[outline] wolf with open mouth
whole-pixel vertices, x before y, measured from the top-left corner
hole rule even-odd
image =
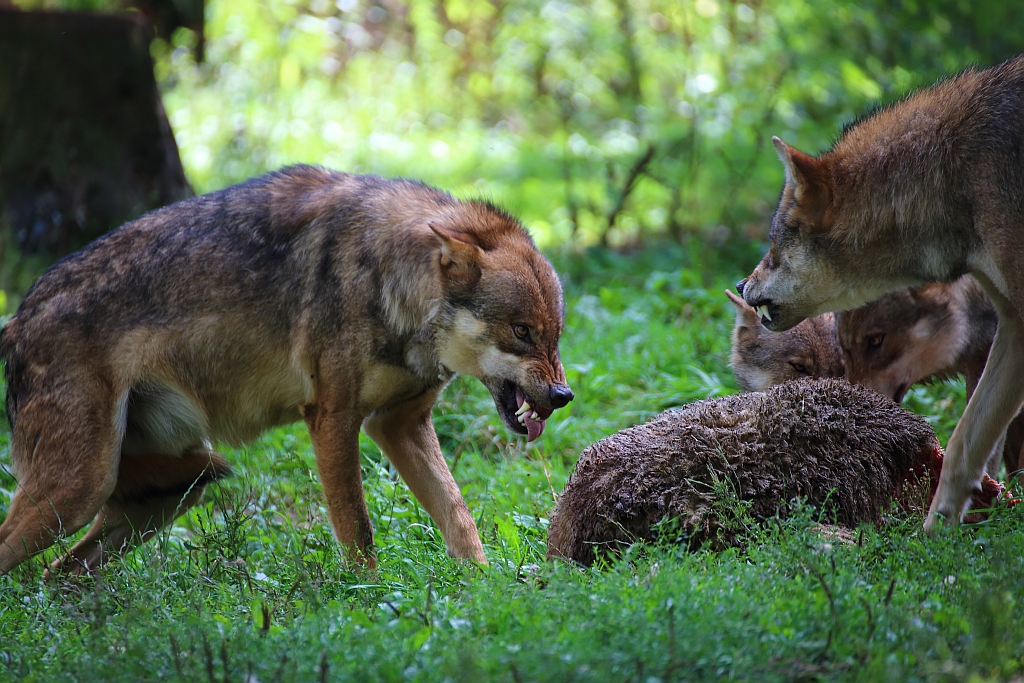
[[[486,562],[476,525],[447,466],[430,418],[437,396],[457,372],[479,378],[487,387],[506,426],[532,441],[542,435],[547,417],[573,399],[559,356],[564,308],[560,279],[515,218],[485,202],[463,202],[421,183],[339,173],[300,165],[155,211],[123,226],[56,264],[39,279],[0,336],[0,354],[5,359],[12,462],[19,483],[0,531],[0,575],[92,521],[92,528],[51,570],[86,572],[149,538],[200,499],[205,485],[230,471],[214,443],[245,444],[270,427],[303,419],[308,426],[335,536],[357,561],[373,565],[373,532],[362,488],[358,436],[362,427],[391,462],[440,529],[450,555]]]

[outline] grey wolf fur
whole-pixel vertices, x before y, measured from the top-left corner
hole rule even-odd
[[[0,350],[6,361],[8,415],[12,426],[12,461],[19,484],[0,532],[0,571],[4,572],[51,545],[58,533],[70,534],[96,519],[84,538],[50,568],[81,572],[99,567],[110,552],[122,552],[143,541],[200,499],[204,486],[230,469],[212,443],[245,443],[272,426],[303,419],[309,428],[334,534],[355,560],[372,565],[372,530],[361,485],[358,433],[361,427],[374,439],[441,530],[450,555],[486,561],[476,526],[447,467],[431,422],[431,406],[455,372],[477,376],[492,393],[498,412],[512,431],[539,437],[545,418],[572,398],[558,354],[564,305],[558,277],[516,220],[487,203],[459,201],[424,184],[298,166],[161,209],[125,225],[57,263],[38,280],[0,336]]]
[[[846,379],[873,389],[901,402],[911,385],[964,374],[968,400],[972,396],[986,364],[998,323],[995,307],[976,280],[968,275],[948,284],[934,283],[893,292],[862,307],[838,314],[838,338],[846,359]],[[1007,473],[1011,474],[1020,468],[1022,425],[1024,417],[1018,416],[1011,425],[1004,443],[998,443],[985,469],[993,477],[1001,459],[1005,464]]]
[[[762,391],[783,382],[804,377],[844,377],[843,355],[836,336],[836,320],[832,312],[805,320],[785,332],[771,332],[765,329],[758,314],[740,298],[730,291],[725,292],[737,309],[732,338],[730,365],[742,391]]]
[[[746,302],[761,313],[769,329],[783,330],[819,313],[856,308],[888,292],[933,281],[950,283],[967,273],[974,275],[994,304],[1000,318],[987,365],[949,443],[939,485],[924,526],[931,532],[943,519],[956,524],[965,512],[973,490],[978,491],[988,455],[1024,403],[1024,142],[1024,59],[1023,55],[986,70],[971,69],[883,109],[848,127],[832,148],[818,159],[802,153],[775,138],[774,142],[786,169],[786,181],[770,231],[771,246],[765,258],[739,287]]]

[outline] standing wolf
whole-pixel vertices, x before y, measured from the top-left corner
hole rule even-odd
[[[331,521],[338,541],[371,565],[372,530],[361,484],[358,437],[361,425],[381,448],[442,531],[450,555],[485,561],[476,526],[446,465],[430,417],[436,397],[456,372],[476,376],[487,386],[504,421],[514,431],[538,438],[550,413],[573,399],[557,352],[563,317],[562,286],[517,220],[483,202],[462,202],[425,185],[298,166],[150,213],[118,229],[56,264],[39,279],[0,336],[0,350],[6,361],[8,415],[12,426],[12,458],[19,485],[0,531],[0,574],[97,518],[83,539],[52,567],[81,573],[146,539],[200,499],[204,486],[229,470],[211,442],[243,443],[271,426],[303,419],[309,428]]]
[[[737,285],[747,303],[757,309],[770,329],[783,330],[824,311],[852,309],[895,289],[934,281],[951,282],[969,271],[978,279],[998,310],[999,324],[987,364],[975,391],[950,440],[938,488],[924,526],[932,531],[943,518],[956,524],[981,480],[986,458],[1024,402],[1024,59],[1024,55],[989,69],[967,71],[883,109],[848,127],[832,149],[816,159],[773,139],[786,170],[786,181],[770,231],[771,249],[751,275]]]

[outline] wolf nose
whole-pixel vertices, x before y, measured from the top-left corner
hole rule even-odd
[[[744,278],[736,283],[735,287],[742,298],[745,285],[747,281],[747,278]]]
[[[554,408],[559,408],[563,407],[573,400],[574,394],[568,385],[552,385],[549,391],[549,398],[551,403]]]

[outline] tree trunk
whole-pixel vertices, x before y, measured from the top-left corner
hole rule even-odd
[[[44,267],[122,223],[145,212],[192,195],[159,94],[149,51],[152,30],[140,17],[77,13],[24,12],[0,8],[0,287],[21,294]]]

